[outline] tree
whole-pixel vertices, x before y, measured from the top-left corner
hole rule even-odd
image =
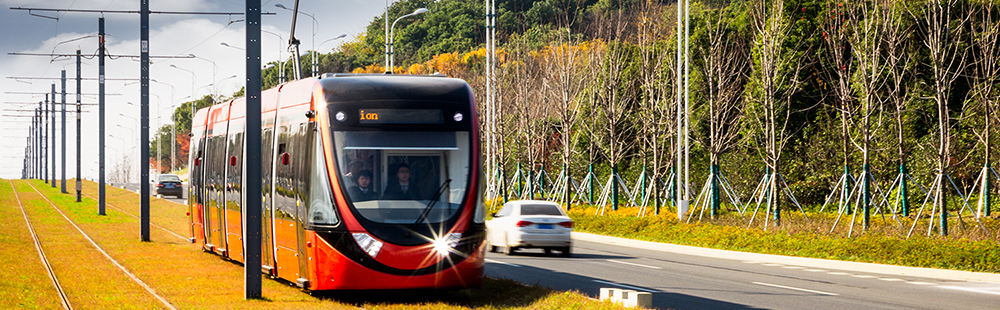
[[[742,119],[745,102],[743,96],[750,68],[749,55],[749,40],[746,34],[738,30],[735,25],[736,15],[741,8],[738,4],[721,4],[710,4],[701,12],[699,22],[700,33],[696,42],[703,81],[700,88],[706,102],[704,118],[707,122],[707,133],[698,136],[709,153],[710,177],[711,216],[715,217],[720,206],[719,182],[720,178],[720,157],[734,148],[737,144],[743,125]]]
[[[780,198],[779,184],[776,179],[780,174],[780,166],[782,153],[791,136],[788,131],[794,109],[791,104],[792,97],[802,84],[801,76],[804,66],[802,54],[808,54],[809,49],[804,46],[805,40],[792,41],[792,23],[786,13],[785,2],[781,0],[754,0],[748,2],[751,28],[754,32],[751,54],[753,61],[747,92],[748,108],[753,116],[750,128],[757,134],[754,140],[764,148],[760,152],[767,168],[765,190],[767,210],[774,212],[774,226],[780,225],[780,210],[778,202]]]

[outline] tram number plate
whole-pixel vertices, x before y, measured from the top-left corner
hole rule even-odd
[[[553,229],[553,228],[552,224],[538,224],[538,228],[541,229]]]

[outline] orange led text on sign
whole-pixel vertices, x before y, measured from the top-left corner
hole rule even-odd
[[[378,120],[378,114],[376,113],[367,113],[363,110],[360,110],[360,119],[363,120]]]

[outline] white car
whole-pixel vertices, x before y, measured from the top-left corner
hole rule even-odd
[[[552,250],[558,250],[566,257],[570,256],[572,243],[571,238],[573,223],[559,204],[546,201],[523,200],[507,202],[493,217],[494,218],[486,222],[487,230],[488,247],[491,252],[496,252],[497,247],[502,247],[505,254],[510,255],[519,249],[530,248],[542,248],[546,254],[551,254]]]

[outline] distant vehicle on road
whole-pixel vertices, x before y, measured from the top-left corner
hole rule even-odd
[[[507,202],[495,215],[493,219],[486,222],[487,229],[488,247],[491,252],[496,252],[498,247],[502,247],[505,254],[510,255],[519,249],[530,248],[542,248],[545,254],[550,254],[554,250],[560,251],[563,256],[570,256],[572,243],[571,238],[573,223],[559,204],[547,201],[524,200]]]
[[[158,176],[156,186],[157,187],[156,192],[158,195],[167,196],[174,196],[179,199],[183,198],[182,183],[181,179],[177,175],[169,174],[162,174]]]

